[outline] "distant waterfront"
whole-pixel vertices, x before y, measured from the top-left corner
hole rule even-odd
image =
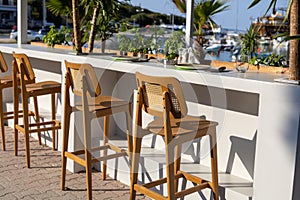
[[[288,55],[287,46],[282,46],[281,44],[277,45],[274,45],[271,44],[267,45],[259,45],[260,53],[263,54],[268,55],[272,53],[279,55],[284,55],[287,59],[288,57]],[[232,52],[230,51],[220,51],[220,53],[218,54],[212,55],[210,54],[206,54],[205,57],[206,60],[214,60],[227,61],[231,62],[232,60]]]
[[[205,60],[215,60],[228,61],[232,61],[232,53],[229,51],[220,51],[220,54],[219,55],[217,54],[214,55],[208,54],[205,55]]]

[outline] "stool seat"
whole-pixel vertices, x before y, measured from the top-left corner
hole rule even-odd
[[[30,96],[38,96],[50,94],[55,93],[60,93],[61,89],[61,84],[57,82],[53,81],[42,81],[44,82],[40,82],[31,84],[27,84],[26,86],[26,90]]]
[[[0,83],[3,84],[11,84],[10,88],[11,86],[12,88],[12,84],[13,78],[12,80],[12,75],[7,75],[5,76],[1,76],[0,79]]]
[[[120,99],[110,96],[96,96],[98,97],[88,99],[88,106],[89,112],[94,112],[98,111],[103,112],[106,110],[110,110],[116,112],[124,111],[124,106],[127,107],[128,107],[128,101],[123,101],[125,100]],[[80,101],[81,102],[76,102],[75,106],[76,108],[77,109],[82,111],[83,109],[82,102]],[[105,113],[109,114],[106,112],[105,112]],[[118,111],[119,110],[121,111]]]
[[[218,124],[217,122],[209,121],[197,117],[189,116],[185,116],[185,117],[177,119],[170,119],[170,125],[172,133],[173,138],[174,137],[178,135],[191,134],[197,134],[194,136],[196,140],[196,138],[201,137],[205,135],[207,131],[207,129],[217,126]],[[164,129],[163,119],[161,118],[157,118],[148,124],[146,129],[144,129],[149,131],[149,132],[157,134],[161,136],[165,136]]]

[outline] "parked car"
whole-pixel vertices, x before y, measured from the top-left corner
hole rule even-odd
[[[38,34],[43,35],[41,36],[47,35],[50,30],[50,28],[43,28],[39,30],[38,33]]]
[[[27,41],[29,41],[29,42],[34,40],[39,41],[43,40],[42,39],[42,36],[44,35],[39,34],[34,31],[31,30],[27,30]],[[18,32],[16,30],[12,30],[12,32],[10,34],[10,39],[13,39],[17,40]]]

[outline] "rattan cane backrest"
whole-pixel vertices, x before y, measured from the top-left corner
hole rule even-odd
[[[65,60],[65,65],[68,73],[70,77],[70,81],[72,90],[73,93],[78,96],[82,96],[82,76],[85,75],[87,83],[88,88],[88,92],[91,98],[92,97],[96,97],[100,95],[101,93],[101,88],[98,81],[95,73],[93,68],[90,64],[82,63],[84,64],[78,63],[73,63],[66,61]]]
[[[3,55],[1,51],[0,52],[0,72],[6,72],[8,69],[6,62]]]
[[[171,112],[174,118],[178,118],[183,117],[187,114],[187,106],[185,100],[180,82],[176,78],[172,77],[161,77],[145,75],[138,72],[137,71],[136,76],[138,87],[142,88],[143,104],[143,109],[148,113],[155,116],[162,117],[163,115],[163,92],[167,91],[170,94],[169,99],[170,97]]]
[[[21,67],[23,68],[24,74],[24,80],[28,82],[26,83],[30,83],[30,81],[34,82],[35,80],[35,75],[31,64],[29,60],[29,59],[26,54],[20,53],[14,53],[13,51],[13,56],[15,62],[16,62],[18,69],[19,74],[21,71]]]

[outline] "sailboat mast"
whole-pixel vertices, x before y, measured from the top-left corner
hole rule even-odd
[[[238,32],[238,23],[239,9],[239,0],[236,0],[237,4],[236,9],[236,32]]]

